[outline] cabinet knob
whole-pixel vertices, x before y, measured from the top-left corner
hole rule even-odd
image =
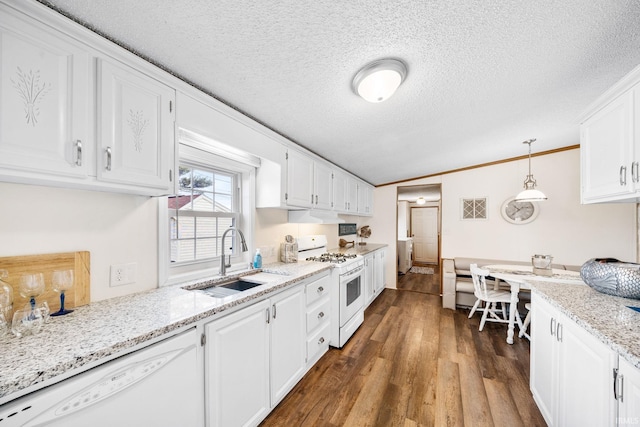
[[[325,289],[321,286],[317,288],[317,292],[320,293],[322,293],[324,290]]]
[[[325,316],[324,312],[320,312],[317,317],[319,318],[317,319],[321,319]]]
[[[323,344],[325,341],[324,337],[321,337],[318,342],[318,344]]]

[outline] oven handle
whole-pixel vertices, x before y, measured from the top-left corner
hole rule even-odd
[[[358,275],[363,269],[363,266],[360,266],[355,269],[341,275],[340,276],[341,279],[349,279],[354,276]]]

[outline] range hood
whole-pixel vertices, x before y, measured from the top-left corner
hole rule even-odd
[[[317,210],[310,209],[312,210],[289,210],[288,217],[289,223],[301,223],[324,224],[337,224],[346,222],[343,218],[338,217],[337,213],[331,211]]]

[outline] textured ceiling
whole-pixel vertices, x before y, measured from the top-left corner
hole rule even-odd
[[[521,141],[537,137],[533,152],[579,144],[578,115],[605,90],[640,63],[640,2],[636,0],[501,0],[354,0],[347,2],[310,1],[186,0],[41,0],[179,76],[299,144],[376,185],[427,175],[480,163],[523,155],[527,152]],[[408,77],[395,95],[384,103],[371,104],[354,95],[350,87],[353,76],[366,63],[384,57],[402,58],[408,65]]]

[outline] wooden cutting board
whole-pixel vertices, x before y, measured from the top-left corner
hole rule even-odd
[[[90,252],[86,251],[6,257],[0,257],[0,269],[8,270],[8,277],[3,280],[13,289],[13,309],[21,308],[28,304],[28,300],[21,296],[19,292],[20,277],[25,274],[43,273],[45,282],[45,292],[36,298],[36,302],[47,301],[51,312],[59,311],[60,305],[59,294],[53,290],[51,281],[53,271],[70,269],[74,271],[74,285],[72,289],[65,292],[65,308],[72,308],[88,304],[90,300]]]

